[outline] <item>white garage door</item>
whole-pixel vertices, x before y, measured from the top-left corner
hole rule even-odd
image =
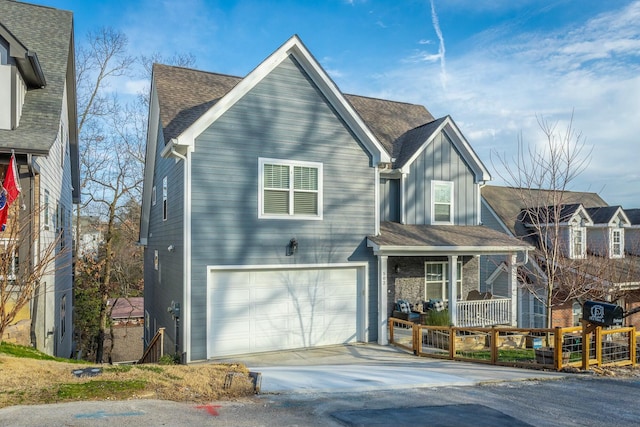
[[[357,340],[361,319],[363,267],[349,267],[237,270],[210,270],[208,284],[208,338],[207,349],[208,357],[215,357],[249,353],[319,346],[352,342]]]

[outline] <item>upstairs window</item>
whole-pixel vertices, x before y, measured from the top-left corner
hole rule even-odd
[[[619,258],[623,257],[624,237],[623,233],[623,229],[618,228],[616,229],[612,229],[611,234],[611,245],[610,258]]]
[[[585,257],[585,233],[586,231],[584,227],[574,226],[570,228],[571,238],[570,258],[575,259],[580,259]]]
[[[453,182],[445,181],[432,181],[431,186],[431,197],[432,201],[431,212],[431,224],[453,224],[453,203],[454,189]]]
[[[259,160],[259,218],[289,218],[322,219],[322,164],[318,163],[269,159],[260,159]]]

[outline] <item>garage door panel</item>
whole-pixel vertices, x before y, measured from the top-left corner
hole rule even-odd
[[[285,270],[260,269],[249,271],[211,271],[209,282],[209,304],[208,353],[209,357],[346,343],[357,340],[359,291],[362,287],[358,280],[363,274],[358,275],[358,267],[347,267],[331,268],[322,267]],[[228,316],[233,311],[242,312],[241,318],[231,321]]]

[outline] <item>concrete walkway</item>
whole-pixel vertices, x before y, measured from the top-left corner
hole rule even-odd
[[[418,357],[391,346],[380,346],[376,344],[355,344],[350,345],[249,355],[231,359],[216,359],[215,362],[242,362],[253,372],[261,373],[261,393],[349,392],[447,386],[468,386],[492,382],[559,379],[572,374],[525,369],[502,367],[485,364],[453,361]]]

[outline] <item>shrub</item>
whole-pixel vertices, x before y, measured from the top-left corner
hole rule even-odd
[[[436,326],[449,326],[450,322],[448,309],[444,309],[446,310],[438,311],[432,310],[428,311],[425,321],[425,325]]]

